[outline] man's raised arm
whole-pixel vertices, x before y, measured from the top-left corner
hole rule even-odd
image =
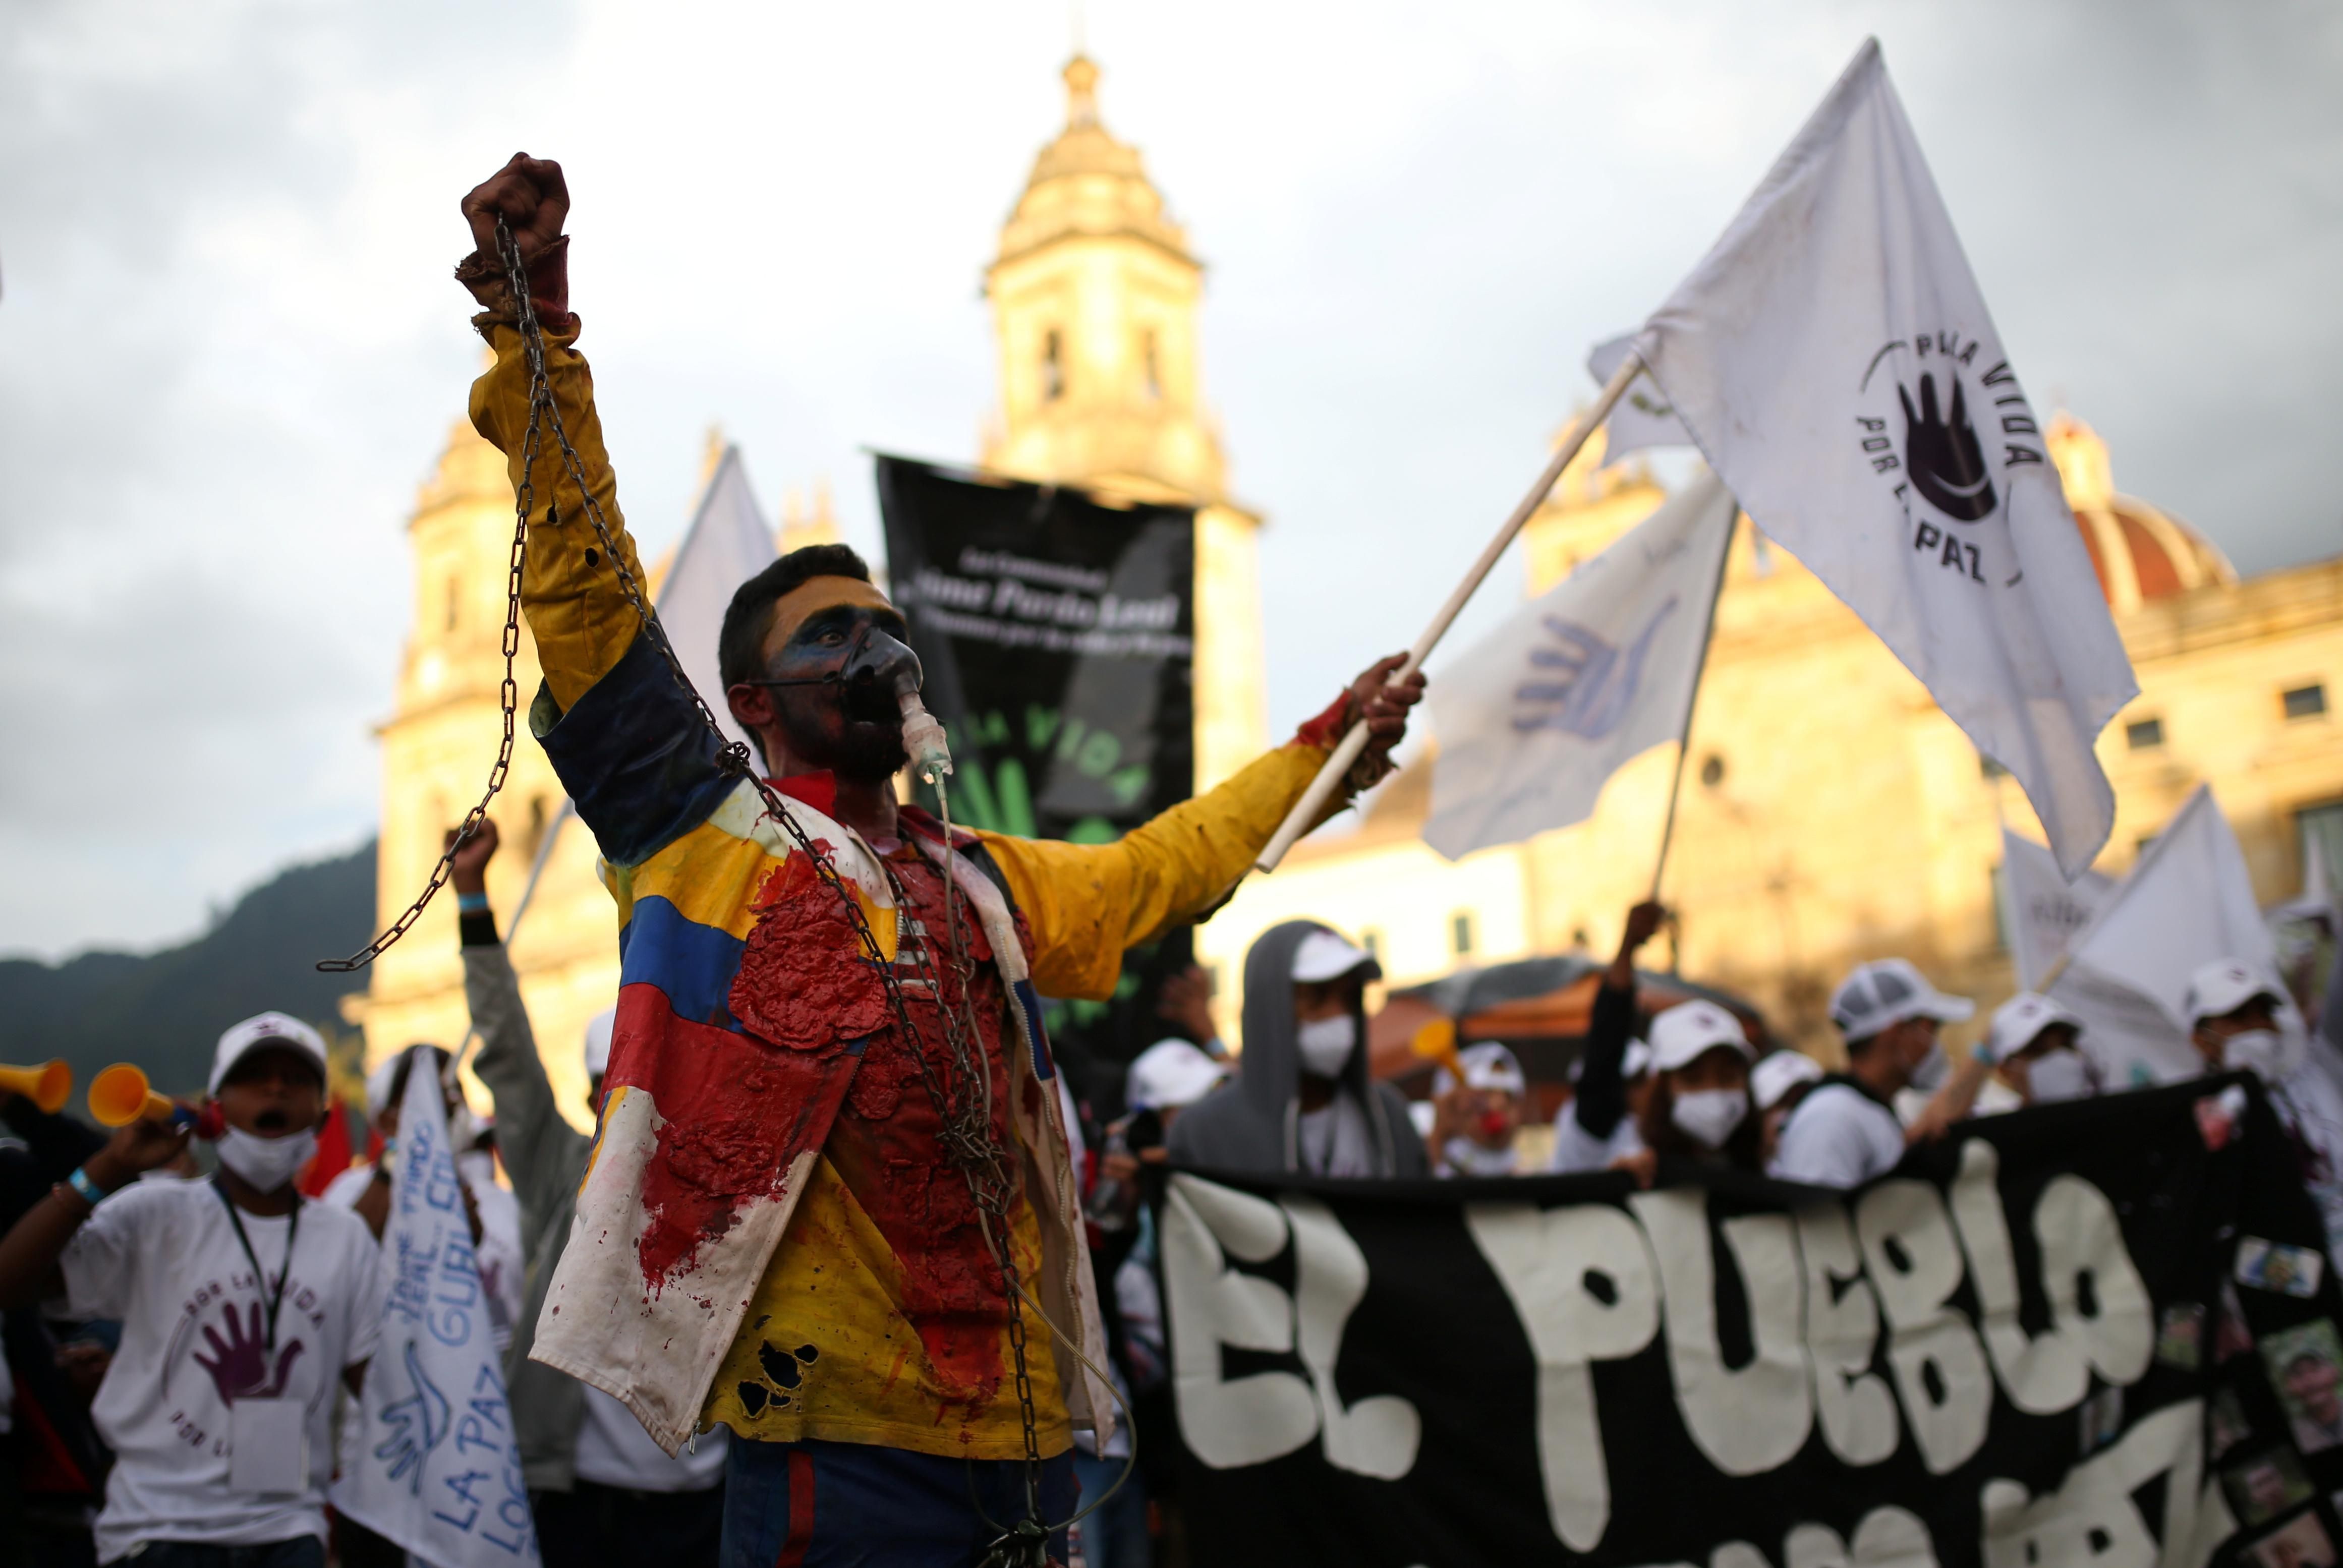
[[[570,203],[558,163],[516,154],[505,167],[466,196],[461,206],[477,247],[457,268],[457,276],[484,308],[473,320],[496,353],[496,362],[472,387],[468,412],[478,433],[505,452],[515,489],[522,484],[532,382],[515,301],[496,240],[496,221],[502,216],[518,246],[544,342],[548,377],[559,417],[626,568],[648,597],[648,584],[618,506],[615,484],[594,403],[590,367],[574,347],[580,322],[568,309],[564,223]],[[522,598],[549,694],[566,712],[628,652],[639,631],[638,617],[590,521],[554,432],[541,428],[529,476],[533,491]]]

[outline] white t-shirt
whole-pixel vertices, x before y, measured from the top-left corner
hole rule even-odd
[[[1849,1084],[1826,1081],[1810,1091],[1792,1113],[1782,1132],[1776,1156],[1770,1173],[1781,1179],[1818,1186],[1848,1190],[1891,1170],[1902,1160],[1906,1146],[1903,1125],[1891,1109]]]
[[[584,1421],[579,1432],[574,1459],[577,1477],[604,1485],[655,1493],[701,1492],[722,1481],[729,1433],[721,1427],[699,1434],[681,1452],[671,1459],[647,1432],[639,1419],[616,1398],[589,1384],[584,1386]]]
[[[1364,1111],[1347,1090],[1338,1091],[1325,1107],[1298,1114],[1296,1121],[1296,1166],[1302,1173],[1332,1178],[1368,1178],[1377,1174],[1374,1142]]]
[[[269,1288],[255,1276],[219,1189],[209,1181],[135,1183],[106,1200],[73,1236],[60,1258],[73,1316],[121,1320],[121,1342],[92,1406],[95,1427],[117,1454],[95,1531],[97,1560],[110,1563],[147,1540],[249,1545],[327,1534],[323,1508],[329,1474],[331,1396],[345,1369],[370,1358],[379,1335],[379,1251],[365,1225],[347,1211],[304,1201],[297,1218],[237,1215]],[[230,1491],[231,1409],[239,1398],[277,1397],[301,1402],[307,1456],[305,1489],[283,1495]],[[266,1340],[266,1303],[279,1277],[285,1280],[273,1355]]]
[[[510,1348],[513,1323],[521,1311],[525,1261],[521,1255],[518,1206],[511,1191],[495,1183],[492,1173],[485,1180],[468,1157],[458,1172],[471,1192],[480,1219],[482,1234],[476,1247],[476,1260],[489,1305],[494,1342],[500,1352]],[[357,1164],[332,1179],[318,1201],[346,1210],[353,1209],[375,1179],[375,1167]]]
[[[1597,1139],[1577,1120],[1575,1101],[1556,1118],[1553,1148],[1546,1169],[1552,1173],[1579,1173],[1607,1171],[1619,1160],[1639,1152],[1644,1148],[1634,1116],[1624,1113],[1608,1138]]]

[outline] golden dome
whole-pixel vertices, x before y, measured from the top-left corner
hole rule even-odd
[[[2237,575],[2222,552],[2195,529],[2144,500],[2118,494],[2113,487],[2107,447],[2090,427],[2064,410],[2054,416],[2046,432],[2049,449],[2104,595],[2117,615],[2210,584],[2235,584]]]
[[[1069,106],[1064,131],[1039,153],[1025,189],[1003,230],[996,267],[1061,238],[1076,236],[1125,236],[1161,246],[1184,261],[1190,261],[1184,232],[1165,215],[1162,197],[1146,176],[1139,149],[1117,140],[1100,122],[1096,96],[1099,67],[1086,56],[1076,55],[1063,69]]]

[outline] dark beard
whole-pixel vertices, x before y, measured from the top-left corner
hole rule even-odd
[[[834,772],[850,779],[872,779],[890,778],[909,765],[909,756],[899,728],[888,729],[873,724],[851,723],[830,757],[823,759]]]

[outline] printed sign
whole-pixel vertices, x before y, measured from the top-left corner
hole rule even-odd
[[[1159,1213],[1184,1504],[1195,1560],[1222,1564],[1704,1564],[1708,1568],[1818,1568],[1836,1564],[2331,1564],[2343,1469],[2343,1302],[2330,1270],[2273,1271],[2270,1260],[2323,1256],[2327,1241],[2283,1130],[2258,1095],[2212,1147],[2194,1083],[1990,1118],[1912,1156],[1897,1174],[1847,1195],[1666,1166],[1654,1191],[1615,1176],[1398,1183],[1266,1181],[1175,1173]],[[2238,1237],[2258,1238],[2258,1271],[2238,1267]]]
[[[338,1478],[331,1493],[334,1508],[438,1568],[537,1568],[539,1559],[498,1353],[493,1342],[488,1293],[483,1284],[445,1120],[437,1072],[410,1070],[401,1111],[390,1214],[384,1236],[386,1288],[379,1347],[368,1365],[360,1407],[351,1416],[365,1422],[356,1469]]]
[[[947,729],[956,768],[948,783],[955,824],[1021,836],[1108,843],[1192,793],[1194,516],[1191,508],[1154,504],[1113,505],[1079,489],[980,477],[898,457],[880,457],[876,467],[888,548],[890,596],[906,615],[925,676],[924,703]],[[1152,979],[1189,960],[1186,930],[1127,961],[1116,1004],[1062,1003],[1050,1024],[1053,1034],[1077,1033],[1091,1050],[1125,1060],[1165,1032],[1153,1016]]]

